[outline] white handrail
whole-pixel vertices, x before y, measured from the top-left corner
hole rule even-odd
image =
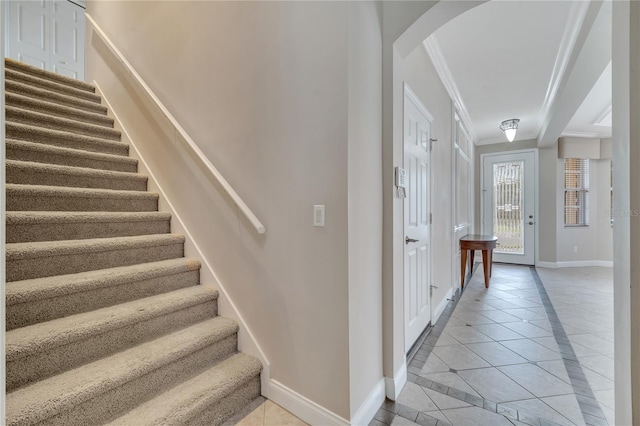
[[[91,16],[86,12],[85,15],[97,33],[102,39],[113,53],[142,87],[150,98],[155,102],[158,107],[186,142],[189,147],[204,164],[209,171],[216,179],[225,191],[251,223],[259,234],[265,233],[265,227],[234,190],[221,174],[208,159],[159,99],[118,49]]]

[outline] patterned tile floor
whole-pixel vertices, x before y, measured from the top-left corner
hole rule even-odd
[[[396,402],[386,400],[370,426],[392,425],[455,426],[532,425],[536,426],[559,425],[614,425],[613,368],[613,289],[611,268],[536,269],[520,266],[495,264],[489,290],[484,288],[481,268],[477,269],[459,299],[450,305],[412,358],[409,367],[408,382]]]

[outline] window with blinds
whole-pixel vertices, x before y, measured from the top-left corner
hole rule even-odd
[[[588,196],[589,186],[589,159],[565,158],[565,184],[564,207],[564,220],[565,226],[587,226],[589,214]]]

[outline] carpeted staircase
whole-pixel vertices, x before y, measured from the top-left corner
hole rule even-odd
[[[170,233],[170,214],[157,212],[158,194],[147,192],[147,176],[137,174],[137,161],[128,157],[128,151],[93,86],[7,59],[6,66],[6,337],[6,425],[88,425],[99,424],[136,425],[181,424],[220,425],[260,395],[260,361],[237,351],[237,323],[217,315],[217,292],[199,284],[200,262],[184,257],[184,236]]]

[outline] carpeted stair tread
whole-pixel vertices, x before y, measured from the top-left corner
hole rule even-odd
[[[36,241],[48,241],[71,240],[117,237],[153,234],[170,233],[170,226],[171,214],[162,212],[65,212],[45,211],[41,212],[29,211],[8,211],[6,215],[6,243],[18,243]]]
[[[11,69],[45,79],[53,80],[59,83],[68,85],[83,90],[94,93],[95,89],[92,84],[79,80],[67,77],[63,75],[49,71],[14,60],[10,58],[5,58],[5,68]]]
[[[138,160],[129,157],[129,144],[122,141],[122,134],[93,85],[11,60],[5,58],[5,199],[6,203],[5,244],[5,343],[6,425],[84,426],[89,424],[150,425],[221,425],[260,395],[262,364],[255,358],[238,353],[238,325],[232,320],[218,317],[218,292],[212,287],[200,285],[201,262],[185,256],[185,236],[171,233],[171,214],[158,212],[159,194],[147,190],[148,177],[138,173]]]
[[[67,345],[90,336],[104,333],[121,328],[129,324],[143,321],[201,303],[217,299],[219,293],[206,286],[199,285],[121,304],[25,327],[10,331],[6,333],[6,361],[10,362],[26,356],[31,356],[36,352],[42,352],[57,347]]]
[[[87,188],[97,188],[118,190],[145,191],[147,187],[147,176],[142,174],[84,168],[14,160],[6,160],[6,182],[14,184],[40,185]]]
[[[37,185],[6,184],[5,189],[7,211],[130,211],[157,211],[158,193],[134,191],[121,191],[100,189],[73,188]]]
[[[11,306],[35,301],[52,299],[109,287],[116,287],[131,283],[169,275],[176,275],[184,272],[200,270],[200,262],[194,259],[186,258],[177,258],[162,261],[105,269],[74,274],[63,275],[10,282],[6,283],[5,295],[6,305]]]
[[[92,124],[110,127],[114,127],[114,119],[102,113],[91,112],[56,103],[21,95],[7,91],[5,94],[5,105],[50,115]]]
[[[141,343],[217,316],[217,292],[204,286],[196,285],[166,293],[49,321],[8,331],[6,335],[7,356],[6,361],[6,390],[13,390],[77,367],[81,365],[135,346]]]
[[[16,81],[25,84],[59,93],[96,103],[101,103],[101,98],[97,94],[45,78],[42,78],[15,70],[9,69],[5,69],[5,79],[9,81]]]
[[[258,360],[246,354],[238,353],[195,377],[173,388],[153,399],[145,403],[123,416],[110,423],[109,426],[146,425],[182,425],[186,423],[199,413],[231,393],[243,384],[260,374],[262,366]]]
[[[121,136],[121,132],[111,127],[98,124],[94,124],[56,116],[40,112],[36,112],[16,107],[6,106],[6,121],[30,125],[48,129],[68,132],[86,136],[90,136],[108,140],[120,141]]]
[[[77,149],[61,147],[11,139],[6,139],[6,158],[13,160],[28,161],[41,163],[90,168],[100,170],[109,170],[133,173],[137,172],[138,161],[132,158],[119,155],[105,154]]]
[[[174,364],[190,355],[227,338],[237,333],[237,324],[228,319],[218,317],[199,323],[102,359],[93,362],[15,391],[6,395],[7,425],[32,424],[42,422],[82,404],[114,391],[128,383],[132,383]],[[136,393],[145,393],[149,394],[149,389],[141,389]],[[94,417],[93,421],[100,419],[104,422],[104,417]],[[112,410],[118,410],[117,406],[112,406]],[[110,404],[109,397],[104,404]],[[163,384],[161,379],[158,384]]]
[[[184,236],[175,234],[154,234],[138,236],[58,241],[49,241],[6,244],[5,249],[6,271],[6,282],[14,281],[87,271],[164,260],[184,256]]]
[[[21,82],[15,81],[5,80],[5,93],[13,93],[32,98],[66,106],[80,110],[95,113],[107,115],[107,107],[101,104],[48,90],[43,88],[32,86]]]
[[[48,145],[57,146],[107,154],[128,156],[129,144],[113,140],[109,140],[91,136],[82,135],[71,132],[49,129],[20,123],[10,122],[6,122],[6,138],[39,143]]]

